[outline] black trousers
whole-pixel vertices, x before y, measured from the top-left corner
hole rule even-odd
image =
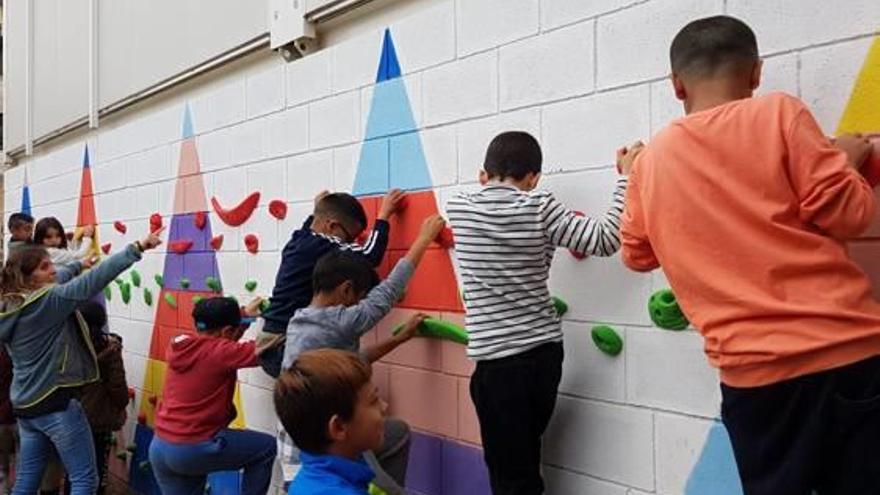
[[[811,495],[814,491],[819,495],[863,495],[880,494],[880,357],[875,357],[851,365],[757,388],[734,388],[722,384],[722,419],[730,435],[745,495]]]
[[[544,484],[540,474],[541,460],[541,439],[554,410],[562,371],[563,348],[561,343],[546,344],[518,355],[499,359],[478,362],[470,383],[470,390],[480,424],[484,455],[490,478],[491,487],[494,495],[540,495],[544,493]]]

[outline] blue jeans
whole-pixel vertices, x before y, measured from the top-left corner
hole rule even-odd
[[[203,495],[207,476],[210,472],[243,470],[241,495],[263,495],[267,493],[271,482],[273,465],[276,454],[276,442],[274,437],[266,434],[248,430],[225,429],[220,431],[210,440],[193,444],[183,444],[167,442],[155,435],[150,445],[149,456],[154,474],[163,494],[171,495]]]
[[[19,418],[20,451],[17,475],[13,490],[13,495],[32,495],[38,491],[43,473],[54,447],[58,454],[69,476],[71,488],[70,495],[93,495],[97,489],[98,485],[94,447],[90,440],[92,435],[87,419],[78,400],[71,400],[66,410],[47,414],[33,418]]]

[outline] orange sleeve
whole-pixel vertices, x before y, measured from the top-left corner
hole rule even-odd
[[[788,133],[788,172],[799,203],[799,216],[802,221],[813,224],[828,235],[840,239],[855,237],[864,231],[873,219],[876,207],[873,191],[861,175],[851,166],[845,153],[834,146],[822,132],[818,124],[806,108],[802,107],[795,116]]]
[[[639,190],[637,174],[634,169],[630,176],[625,198],[625,204],[621,227],[622,249],[622,258],[625,265],[634,271],[647,272],[655,269],[660,266],[652,247],[645,228],[645,220]]]

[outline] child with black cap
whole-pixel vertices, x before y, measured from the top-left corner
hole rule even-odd
[[[150,447],[150,461],[158,483],[163,493],[186,494],[203,493],[207,475],[215,471],[243,470],[241,493],[245,495],[265,494],[269,488],[276,451],[275,437],[250,430],[234,430],[226,427],[237,415],[233,402],[238,369],[258,366],[259,354],[283,342],[283,336],[264,341],[259,346],[253,341],[239,342],[248,325],[243,324],[242,311],[247,317],[257,316],[261,300],[257,299],[242,310],[233,298],[215,297],[200,301],[192,311],[197,333],[180,335],[172,341],[167,352],[168,367],[165,384],[155,423],[155,436]]]

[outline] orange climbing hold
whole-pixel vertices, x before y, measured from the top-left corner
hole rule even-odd
[[[175,253],[180,254],[185,254],[193,245],[193,241],[189,240],[177,240],[168,243],[169,249]]]
[[[152,233],[157,231],[162,228],[163,222],[162,217],[159,213],[155,213],[150,216],[150,232]]]
[[[201,230],[205,227],[207,220],[206,212],[202,211],[194,213],[193,220],[194,225],[197,229]]]
[[[872,187],[876,187],[880,182],[880,134],[874,134],[869,137],[873,146],[873,150],[862,167],[861,173]]]
[[[257,236],[253,234],[249,234],[244,237],[244,241],[246,248],[250,253],[255,254],[259,251],[259,240]]]
[[[210,240],[210,244],[215,251],[219,251],[221,249],[224,239],[223,233],[219,235],[215,236]]]
[[[283,200],[275,199],[277,200],[272,200],[269,204],[269,213],[274,217],[279,220],[283,220],[286,218],[288,206]]]
[[[260,196],[260,192],[254,192],[236,206],[227,210],[222,207],[216,197],[212,197],[211,203],[219,218],[226,224],[230,226],[240,226],[248,220],[259,203]]]
[[[453,233],[451,229],[448,226],[443,228],[437,236],[435,242],[445,249],[450,249],[454,247],[455,243]]]

